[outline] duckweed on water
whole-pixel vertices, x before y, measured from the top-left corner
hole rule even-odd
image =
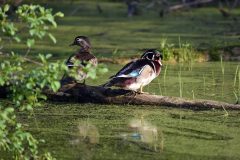
[[[49,103],[43,108],[36,111],[35,116],[38,122],[38,127],[34,124],[30,124],[29,130],[33,131],[36,135],[46,140],[46,144],[43,144],[43,148],[51,151],[59,159],[130,159],[134,158],[139,159],[157,159],[161,158],[166,159],[238,159],[240,155],[239,153],[240,141],[240,120],[239,118],[240,112],[230,112],[228,117],[223,117],[223,111],[218,110],[208,111],[200,111],[182,110],[163,107],[151,106],[133,106],[129,105],[123,106],[114,105],[74,104],[55,104]]]
[[[228,116],[225,116],[226,112],[223,110],[197,111],[182,109],[175,109],[162,106],[102,105],[92,104],[50,103],[46,103],[44,108],[35,109],[35,121],[31,119],[27,119],[24,113],[20,113],[21,121],[29,125],[26,129],[32,131],[37,137],[45,139],[46,143],[41,144],[43,149],[50,151],[58,159],[134,159],[198,159],[239,159],[240,137],[240,111],[227,111]],[[202,63],[194,65],[192,71],[188,71],[188,66],[181,65],[181,79],[183,87],[182,92],[183,97],[193,98],[192,91],[194,88],[194,98],[198,98],[213,99],[230,102],[230,103],[235,101],[232,91],[235,69],[238,63],[226,63],[225,67],[224,100],[221,95],[222,73],[218,63]],[[179,96],[179,65],[168,65],[166,80],[164,87],[166,87],[166,92],[161,93],[169,96]],[[148,92],[157,94],[160,92],[157,82],[163,83],[164,77],[160,75],[159,79],[155,79],[149,86]],[[100,84],[107,80],[103,79],[94,80],[87,80],[87,84]],[[112,71],[109,75],[111,75],[122,66],[116,65],[111,65]],[[205,96],[203,93],[203,73],[205,77]],[[216,85],[212,85],[213,77],[213,72]]]

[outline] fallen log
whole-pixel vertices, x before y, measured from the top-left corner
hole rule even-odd
[[[192,100],[176,97],[172,97],[156,95],[146,94],[139,94],[135,92],[121,89],[114,89],[106,88],[99,86],[91,86],[80,84],[69,84],[62,87],[57,93],[53,93],[53,92],[49,90],[43,91],[51,101],[55,101],[85,103],[111,104],[121,104],[144,105],[149,105],[162,106],[180,108],[184,108],[197,110],[212,109],[223,109],[240,110],[240,104],[231,104],[223,102],[214,101],[208,100]]]
[[[123,104],[142,105],[148,105],[161,106],[179,108],[183,108],[197,110],[217,109],[236,110],[240,110],[240,104],[231,104],[223,102],[208,100],[194,100],[186,99],[178,97],[172,97],[156,95],[146,94],[140,94],[132,91],[121,89],[116,89],[106,88],[99,86],[93,86],[85,85],[77,83],[68,84],[61,87],[58,92],[55,93],[51,90],[46,89],[42,92],[48,97],[48,100],[58,102],[67,102],[86,103],[109,104],[118,104],[125,105]],[[0,87],[0,98],[6,98],[8,93],[9,93],[6,87]]]

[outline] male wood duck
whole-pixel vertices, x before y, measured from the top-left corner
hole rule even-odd
[[[155,78],[160,74],[162,64],[161,61],[163,57],[161,53],[158,51],[154,49],[150,49],[146,51],[142,55],[140,59],[133,61],[127,64],[115,75],[111,77],[110,78],[109,82],[108,82],[102,86],[105,87],[109,87],[114,86],[129,90],[138,91],[139,89],[139,93],[144,93],[142,89],[143,89],[143,87],[147,85]]]
[[[91,44],[88,37],[84,36],[77,36],[74,40],[72,44],[69,45],[72,46],[76,45],[81,47],[79,51],[76,53],[71,55],[66,62],[66,64],[68,67],[70,69],[74,67],[78,67],[77,72],[77,76],[74,77],[76,78],[70,77],[65,74],[62,79],[61,82],[62,85],[65,84],[73,82],[79,82],[83,80],[84,80],[83,84],[84,82],[85,84],[85,79],[88,77],[87,74],[82,71],[82,67],[87,65],[87,63],[91,63],[93,66],[97,66],[97,64],[98,62],[96,57],[90,52],[91,46]]]

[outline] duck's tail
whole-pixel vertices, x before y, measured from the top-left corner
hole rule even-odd
[[[119,83],[119,78],[118,77],[114,77],[112,78],[107,82],[106,83],[101,85],[103,87],[111,87],[118,83]]]
[[[104,84],[100,85],[102,87],[109,87],[113,86],[112,80],[110,80]]]

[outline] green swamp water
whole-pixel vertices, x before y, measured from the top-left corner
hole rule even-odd
[[[109,105],[65,103],[51,103],[45,103],[44,107],[35,109],[35,116],[29,120],[24,113],[20,113],[20,117],[23,123],[28,124],[27,130],[33,132],[35,136],[41,139],[45,139],[46,142],[41,144],[42,150],[49,151],[58,159],[127,159],[223,159],[240,159],[240,111],[228,111],[228,117],[225,110],[196,111],[184,109],[177,109],[160,106]],[[238,63],[236,62],[224,62],[224,76],[222,73],[220,62],[194,64],[191,68],[189,65],[165,65],[159,77],[143,89],[147,92],[169,96],[180,96],[188,98],[219,100],[235,104],[236,100],[233,91],[239,89],[239,78],[237,80],[234,88],[234,81],[235,73]],[[107,80],[107,78],[118,70],[123,66],[117,65],[108,65],[111,71],[105,75],[101,76],[96,80],[87,80],[87,84],[97,85],[101,84]],[[167,68],[164,82],[164,70]]]

